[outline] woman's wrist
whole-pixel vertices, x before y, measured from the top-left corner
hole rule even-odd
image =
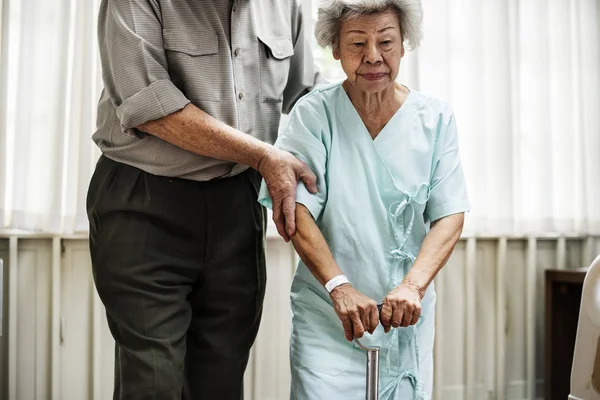
[[[349,280],[344,274],[340,274],[333,277],[326,282],[324,286],[328,293],[331,293],[333,290],[342,285],[349,284]]]
[[[413,291],[419,294],[421,300],[424,296],[427,289],[427,284],[425,283],[420,283],[411,279],[407,277],[405,277],[405,278],[400,285],[412,290]]]

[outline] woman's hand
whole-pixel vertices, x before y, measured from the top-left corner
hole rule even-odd
[[[358,291],[349,284],[345,284],[334,288],[330,294],[334,307],[335,311],[343,325],[346,339],[351,342],[355,338],[361,338],[365,332],[373,333],[379,322],[379,314],[376,302]]]
[[[389,293],[383,301],[381,313],[381,322],[386,333],[390,331],[392,327],[396,328],[401,326],[406,327],[417,323],[421,314],[421,302],[423,295],[421,291],[416,286],[406,282],[402,282],[401,284]]]

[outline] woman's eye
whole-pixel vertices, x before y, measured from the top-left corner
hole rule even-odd
[[[360,42],[356,42],[352,44],[357,47],[362,47],[364,43]]]
[[[391,40],[386,40],[382,42],[382,45],[386,46],[391,44]]]

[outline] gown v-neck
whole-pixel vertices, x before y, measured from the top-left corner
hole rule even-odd
[[[348,94],[342,84],[341,87],[343,93],[343,97],[348,104],[348,105],[354,112],[351,114],[356,121],[357,125],[363,133],[366,133],[369,139],[374,143],[378,140],[382,134],[391,129],[387,129],[388,127],[393,126],[393,120],[397,118],[401,114],[403,114],[409,100],[412,96],[412,90],[407,87],[403,85],[409,92],[403,102],[374,138],[372,136],[363,120],[358,111],[352,102]]]

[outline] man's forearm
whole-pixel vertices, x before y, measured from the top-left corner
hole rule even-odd
[[[424,240],[420,251],[416,261],[404,279],[403,284],[415,287],[423,295],[431,282],[448,260],[461,234],[464,220],[464,214],[460,213],[443,218],[434,223]]]
[[[217,159],[247,165],[258,170],[265,155],[272,149],[270,145],[240,131],[216,119],[190,103],[181,110],[154,121],[150,121],[137,127],[139,130],[143,131],[191,152]]]

